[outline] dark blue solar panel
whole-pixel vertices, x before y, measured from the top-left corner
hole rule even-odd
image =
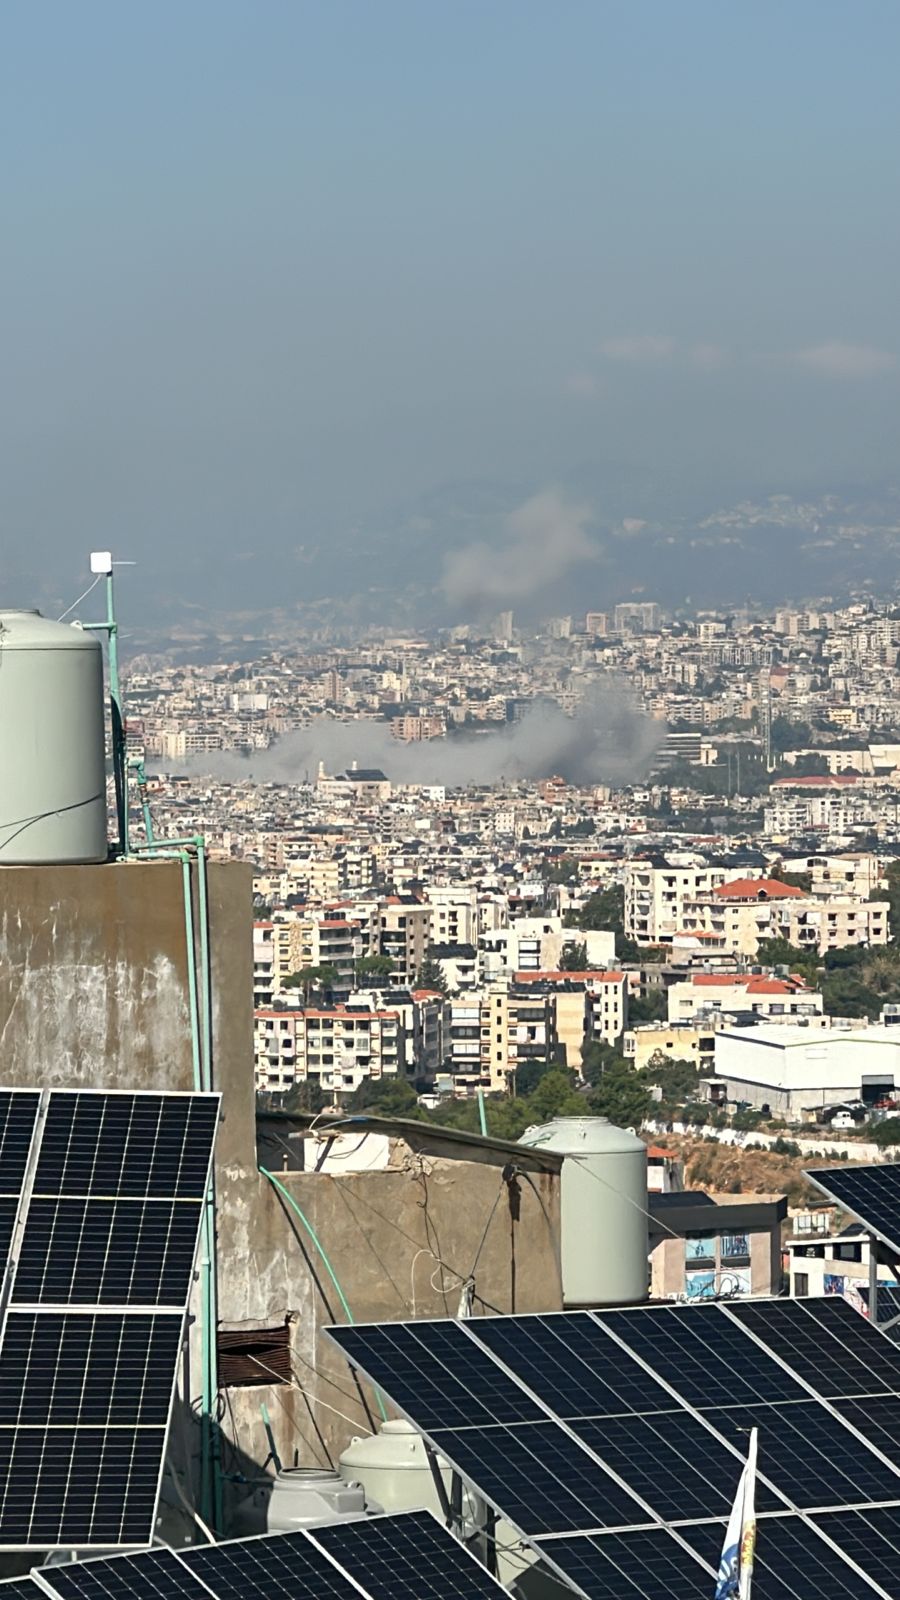
[[[236,1541],[179,1552],[190,1573],[200,1579],[218,1600],[360,1600],[359,1591],[301,1531],[277,1536]]]
[[[539,1316],[482,1318],[471,1320],[467,1328],[497,1359],[503,1361],[553,1412],[563,1418],[672,1409],[678,1402],[659,1384],[593,1320],[582,1313]]]
[[[217,1095],[142,1094],[83,1092],[52,1092],[42,1135],[34,1185],[36,1195],[145,1199],[201,1199],[206,1191],[210,1154],[220,1111]]]
[[[182,1340],[184,1319],[181,1313],[148,1315],[9,1312],[0,1357],[0,1426],[163,1426],[167,1425],[175,1373]]]
[[[42,1570],[42,1576],[63,1600],[210,1600],[209,1591],[188,1572],[174,1552],[162,1549],[146,1551],[134,1556],[119,1556],[108,1559],[93,1559],[83,1562],[72,1562]],[[0,1589],[0,1600],[6,1599]]]
[[[165,1442],[165,1429],[43,1428],[0,1428],[0,1547],[51,1549],[57,1547],[140,1545],[152,1536],[161,1460]]]
[[[18,1197],[23,1183],[40,1098],[39,1094],[29,1091],[4,1090],[0,1090],[0,1195]]]
[[[900,1475],[896,1474],[819,1402],[811,1400],[804,1403],[775,1406],[737,1407],[706,1411],[704,1415],[724,1437],[745,1453],[751,1426],[759,1427],[759,1471],[801,1509],[900,1500]]]
[[[491,1427],[450,1432],[432,1429],[431,1436],[440,1452],[524,1533],[532,1535],[598,1528],[635,1526],[653,1521],[653,1517],[612,1478],[556,1423],[548,1421],[511,1427]]]
[[[891,1462],[900,1469],[900,1395],[878,1395],[862,1399],[836,1399],[831,1403],[840,1416],[855,1428],[876,1448],[886,1455]]]
[[[353,1364],[363,1369],[378,1385],[386,1385],[392,1399],[427,1432],[434,1427],[475,1427],[499,1422],[508,1423],[541,1419],[546,1415],[467,1335],[461,1323],[450,1321],[402,1324],[366,1325],[330,1328],[329,1332]]]
[[[891,1600],[900,1600],[900,1506],[886,1508],[870,1508],[865,1511],[839,1512],[817,1515],[813,1520],[836,1544],[891,1596]]]
[[[826,1397],[859,1395],[900,1390],[900,1352],[874,1327],[839,1296],[730,1305],[729,1311]]]
[[[758,1523],[752,1586],[753,1600],[849,1600],[870,1592],[856,1572],[818,1534],[816,1528],[797,1516],[762,1518]],[[723,1542],[724,1524],[683,1526],[679,1531],[707,1562],[717,1565]]]
[[[654,1413],[645,1417],[629,1416],[572,1422],[573,1431],[615,1471],[664,1521],[725,1515],[731,1509],[746,1455],[746,1440],[733,1441],[743,1456],[733,1455],[699,1419],[683,1410],[672,1413]],[[757,1509],[781,1509],[784,1502],[762,1483],[758,1486]]]
[[[700,1408],[708,1406],[807,1399],[807,1392],[780,1364],[757,1346],[718,1306],[708,1306],[603,1312],[599,1319],[613,1330],[690,1405]]]
[[[426,1595],[438,1600],[503,1600],[504,1591],[469,1551],[428,1512],[339,1523],[310,1530],[310,1537],[333,1557],[362,1587],[373,1600],[422,1600]]]
[[[190,1293],[202,1206],[199,1201],[149,1201],[52,1198],[31,1197],[12,1289],[14,1303],[35,1305],[184,1306]]]
[[[543,1547],[547,1558],[592,1600],[711,1600],[715,1579],[699,1558],[683,1545],[674,1535],[663,1529],[653,1528],[623,1534],[583,1535],[549,1541]]]

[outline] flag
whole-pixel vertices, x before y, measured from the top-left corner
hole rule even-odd
[[[727,1527],[719,1568],[715,1600],[750,1600],[750,1594],[756,1532],[755,1503],[755,1485],[757,1446],[757,1428],[751,1428],[748,1456],[739,1484]]]

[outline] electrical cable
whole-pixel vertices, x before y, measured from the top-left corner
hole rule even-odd
[[[47,819],[65,814],[106,799],[105,791],[101,791],[97,794],[65,806],[56,807],[28,817],[0,824],[0,832],[14,827],[16,831],[0,843],[0,851],[2,851],[30,826]]]
[[[56,620],[61,623],[97,586],[107,574],[104,573],[98,573],[94,580],[88,587]]]
[[[354,1325],[353,1314],[333,1267],[315,1230],[290,1192],[270,1171],[260,1165],[258,1170],[269,1181],[300,1219],[320,1257],[333,1284],[349,1324]],[[380,1390],[374,1388],[374,1395],[383,1420],[387,1420],[387,1413]]]

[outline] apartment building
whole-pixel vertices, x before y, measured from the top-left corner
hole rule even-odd
[[[476,944],[480,925],[478,891],[473,885],[463,884],[448,885],[427,885],[423,891],[425,901],[430,909],[430,939],[433,944],[451,946]]]
[[[399,1011],[337,1005],[327,1008],[259,1008],[255,1015],[256,1088],[261,1091],[283,1093],[299,1082],[312,1081],[329,1097],[349,1096],[357,1090],[364,1079],[378,1080],[385,1076],[412,1075],[412,1063],[408,1059],[406,1033]]]
[[[380,903],[380,953],[391,959],[393,966],[392,975],[398,986],[411,987],[415,982],[418,973],[426,959],[431,937],[431,911],[428,905],[413,897],[390,896]]]
[[[669,985],[666,993],[669,1023],[692,1024],[699,1019],[711,1020],[718,1014],[753,1013],[769,1021],[822,1015],[824,1007],[822,994],[809,989],[800,977],[775,977],[767,974],[697,973]]]
[[[515,988],[533,993],[546,992],[553,1005],[556,1038],[568,1068],[580,1071],[582,1046],[593,1038],[616,1048],[620,1046],[628,1018],[628,980],[625,973],[607,970],[574,972],[556,970],[548,972],[516,972],[514,980]]]
[[[624,880],[624,927],[626,935],[641,945],[655,945],[669,942],[690,925],[685,922],[684,908],[740,874],[737,870],[731,871],[720,865],[639,861],[626,864]]]
[[[516,987],[509,989],[504,985],[496,985],[479,991],[452,998],[449,1004],[450,1069],[458,1092],[480,1088],[490,1092],[507,1092],[514,1081],[516,1069],[527,1061],[551,1063],[557,1058],[558,1045],[553,1004],[548,995]]]
[[[719,948],[736,956],[755,957],[761,939],[782,938],[796,946],[823,953],[856,944],[884,945],[889,937],[888,902],[873,902],[837,895],[826,899],[807,896],[799,887],[775,880],[742,878],[725,884],[685,902],[682,915],[684,932],[710,940]]]

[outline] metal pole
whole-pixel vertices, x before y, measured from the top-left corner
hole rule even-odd
[[[869,1288],[869,1319],[873,1326],[877,1326],[878,1296],[878,1242],[874,1235],[868,1235],[869,1243],[869,1261],[868,1266]]]
[[[106,577],[107,617],[111,711],[112,717],[112,751],[120,841],[122,854],[128,856],[128,811],[127,780],[125,760],[125,729],[118,661],[118,626],[115,613],[113,572],[111,568]]]

